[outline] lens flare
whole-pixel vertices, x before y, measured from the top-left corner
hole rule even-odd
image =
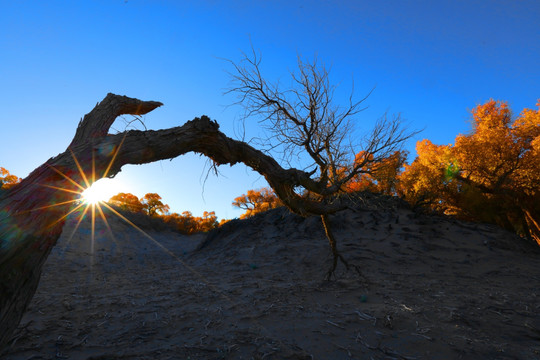
[[[87,204],[96,204],[100,202],[105,202],[117,193],[122,191],[122,187],[117,181],[112,179],[104,178],[97,181],[87,188],[81,193],[81,199]]]
[[[234,303],[234,301],[214,285],[209,282],[204,276],[159,242],[108,204],[105,200],[112,196],[117,189],[108,182],[112,180],[106,177],[121,147],[123,139],[121,143],[116,149],[108,166],[100,180],[95,181],[96,177],[94,159],[92,159],[92,172],[89,177],[84,172],[78,160],[72,151],[71,154],[82,178],[84,184],[80,184],[70,177],[51,165],[50,168],[62,176],[71,183],[75,185],[80,191],[63,188],[46,184],[41,184],[42,186],[79,195],[79,199],[71,200],[56,204],[45,206],[35,210],[39,210],[72,203],[77,204],[72,210],[62,216],[51,225],[51,227],[63,220],[73,213],[77,212],[78,216],[77,223],[68,239],[68,244],[72,239],[83,219],[88,215],[91,219],[91,254],[93,257],[94,251],[96,219],[97,213],[105,225],[112,240],[116,242],[112,230],[103,210],[102,206],[137,230],[150,240],[157,246],[185,267],[194,275],[211,287],[216,292],[229,302]],[[88,179],[90,177],[92,185]]]
[[[84,202],[88,204],[94,205],[102,201],[106,200],[104,196],[102,196],[102,195],[98,189],[91,187],[81,192],[81,197]]]
[[[33,209],[32,211],[37,211],[64,205],[72,204],[73,208],[48,226],[52,227],[72,214],[76,212],[77,220],[76,224],[68,238],[66,243],[70,243],[84,218],[88,216],[91,218],[91,255],[93,260],[96,232],[96,221],[97,213],[105,225],[112,241],[116,242],[113,232],[102,206],[108,210],[112,214],[121,219],[142,234],[154,244],[181,264],[193,275],[209,286],[214,292],[231,304],[236,306],[241,304],[230,297],[217,286],[213,284],[202,274],[179,257],[149,234],[128,219],[112,207],[105,201],[122,190],[117,182],[112,187],[111,180],[107,176],[122,146],[125,136],[119,145],[114,149],[111,160],[106,170],[102,175],[100,180],[96,181],[96,175],[94,157],[92,160],[92,168],[91,173],[86,175],[74,153],[70,149],[72,157],[77,167],[83,183],[78,183],[72,178],[53,166],[48,166],[72,184],[76,186],[77,190],[59,187],[48,184],[40,184],[41,186],[64,192],[72,193],[72,196],[80,195],[74,199]],[[264,329],[264,326],[255,319],[250,319],[258,326]]]

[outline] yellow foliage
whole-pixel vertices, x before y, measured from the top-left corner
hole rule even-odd
[[[407,153],[402,151],[396,151],[390,156],[379,161],[373,161],[373,156],[364,152],[360,152],[356,156],[355,164],[367,163],[360,169],[360,173],[354,176],[350,181],[346,183],[343,190],[347,192],[368,191],[390,195],[394,195],[396,191],[397,181],[398,176],[406,160]],[[347,173],[347,169],[340,169],[338,172],[338,178],[343,174]]]
[[[2,167],[0,167],[0,189],[7,189],[17,184],[22,181],[22,179],[16,176],[9,173],[9,171]]]
[[[432,144],[428,139],[417,143],[418,156],[411,165],[406,165],[404,171],[401,175],[398,193],[411,203],[418,204],[423,203],[440,212],[453,214],[466,219],[496,223],[506,228],[534,238],[540,243],[540,204],[540,110],[525,109],[512,123],[511,111],[505,103],[490,100],[485,104],[477,106],[472,112],[473,118],[473,131],[469,134],[456,136],[455,145],[440,146]]]
[[[130,193],[118,193],[110,198],[108,202],[119,207],[124,210],[132,212],[141,212],[143,209],[143,205],[138,198],[138,197]]]
[[[141,200],[142,205],[144,210],[146,211],[148,215],[152,216],[161,215],[166,215],[170,209],[168,205],[161,203],[161,196],[156,193],[146,193]]]
[[[181,215],[177,213],[170,214],[162,216],[163,220],[168,223],[174,226],[177,230],[186,234],[193,234],[199,232],[206,232],[218,227],[217,217],[214,212],[204,212],[202,217],[194,217],[190,211],[184,211]]]
[[[275,194],[271,188],[262,188],[257,190],[248,190],[247,194],[244,194],[234,199],[233,206],[246,210],[245,213],[240,216],[240,219],[251,217],[259,213],[282,206],[284,205]]]
[[[217,217],[214,212],[204,212],[202,217],[194,217],[191,212],[185,211],[181,214],[175,213],[169,214],[169,206],[163,203],[160,195],[156,193],[147,193],[143,198],[139,199],[135,195],[128,193],[120,193],[110,198],[108,202],[125,210],[133,212],[143,212],[150,216],[162,219],[166,223],[177,229],[177,230],[186,234],[191,234],[199,232],[205,232],[218,227]]]

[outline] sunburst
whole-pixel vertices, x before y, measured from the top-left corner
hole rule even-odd
[[[64,192],[71,193],[74,198],[66,201],[33,209],[32,211],[43,210],[49,208],[65,205],[76,205],[71,210],[64,214],[58,219],[49,225],[51,227],[64,220],[73,213],[78,212],[78,217],[77,222],[73,230],[68,239],[68,244],[78,229],[83,219],[89,214],[91,222],[91,255],[94,251],[96,222],[96,213],[98,213],[106,227],[113,241],[116,241],[106,217],[101,207],[105,203],[106,197],[106,193],[103,187],[99,185],[95,186],[97,184],[96,179],[106,178],[114,162],[124,140],[115,150],[111,159],[103,175],[99,177],[96,176],[95,161],[94,156],[92,156],[92,166],[91,173],[87,176],[74,152],[70,148],[69,150],[79,173],[81,180],[81,184],[74,179],[50,164],[50,168],[63,177],[70,183],[75,186],[76,190],[45,184],[41,184],[41,186]]]
[[[104,187],[99,185],[99,182],[96,182],[86,189],[81,193],[81,198],[83,202],[90,205],[94,204],[95,205],[107,200],[107,196],[108,192],[106,194]]]
[[[64,214],[50,225],[52,227],[74,213],[78,213],[77,221],[71,233],[68,238],[68,245],[73,238],[83,220],[90,215],[91,229],[91,252],[92,256],[94,252],[97,213],[105,225],[108,233],[111,239],[116,242],[113,232],[103,208],[107,208],[109,214],[113,214],[127,223],[132,227],[138,231],[162,250],[184,266],[193,274],[223,296],[229,301],[232,301],[229,297],[209,282],[203,275],[183,261],[183,260],[162,244],[111,206],[106,201],[106,193],[102,188],[91,186],[97,183],[96,179],[106,179],[112,166],[124,141],[125,135],[120,144],[115,150],[111,159],[105,171],[102,176],[98,177],[96,173],[94,157],[92,155],[92,168],[91,173],[87,175],[80,164],[74,152],[69,149],[83,183],[79,183],[72,178],[53,166],[49,167],[62,176],[77,188],[76,190],[54,186],[47,184],[41,184],[42,186],[77,195],[75,199],[38,208],[33,209],[33,211],[45,209],[69,204],[76,205],[71,210]]]
[[[241,304],[224,293],[220,288],[213,284],[202,274],[183,260],[177,255],[123,215],[106,202],[103,193],[100,189],[93,189],[92,184],[96,183],[95,159],[92,155],[92,168],[91,173],[87,176],[74,153],[70,148],[70,152],[79,172],[82,183],[79,183],[69,176],[53,166],[48,166],[63,177],[76,187],[76,190],[54,186],[47,184],[41,184],[42,186],[56,190],[73,194],[75,197],[74,199],[34,209],[31,211],[42,210],[58,206],[75,205],[72,209],[64,214],[58,219],[48,226],[51,227],[62,221],[72,214],[78,213],[78,217],[75,225],[67,240],[68,245],[71,242],[83,220],[90,215],[91,229],[91,248],[90,252],[93,259],[95,245],[96,231],[96,213],[103,222],[112,241],[116,242],[114,234],[103,208],[107,209],[109,214],[113,214],[124,221],[143,235],[163,251],[173,258],[197,278],[204,283],[217,294],[229,303],[236,306]],[[97,179],[106,178],[119,152],[124,140],[124,138],[115,150],[112,158],[107,168],[102,176]],[[250,320],[264,329],[265,327],[255,318]]]

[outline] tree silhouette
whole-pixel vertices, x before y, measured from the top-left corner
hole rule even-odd
[[[321,201],[339,192],[342,185],[360,171],[362,165],[352,164],[348,175],[343,179],[337,179],[332,173],[345,157],[341,148],[337,146],[346,137],[340,127],[347,125],[346,118],[355,112],[355,105],[340,115],[329,107],[330,103],[320,106],[312,102],[309,108],[330,121],[316,122],[295,117],[290,121],[298,121],[298,128],[306,130],[303,148],[308,152],[318,166],[308,172],[293,168],[284,168],[272,157],[244,142],[229,138],[219,130],[219,125],[205,116],[187,122],[182,126],[156,131],[129,130],[115,135],[107,133],[117,117],[124,114],[140,115],[148,113],[163,104],[159,102],[142,100],[109,94],[96,107],[81,120],[75,135],[66,151],[48,160],[19,183],[0,193],[0,347],[6,344],[21,318],[37,287],[43,265],[62,232],[66,217],[80,205],[80,193],[95,180],[116,175],[125,164],[142,164],[176,157],[189,152],[197,152],[210,158],[215,165],[243,163],[264,176],[282,202],[292,211],[303,216],[321,215],[334,256],[334,271],[338,252],[329,229],[327,215],[347,207],[340,201]],[[399,120],[378,123],[368,142],[368,152],[374,154],[373,160],[393,152],[408,136],[399,131]],[[278,114],[296,114],[278,99],[272,102]],[[321,198],[302,196],[298,191],[300,187]]]
[[[333,99],[336,87],[331,84],[328,70],[316,61],[310,63],[298,58],[298,71],[291,73],[291,85],[283,88],[279,82],[272,83],[262,75],[260,58],[254,50],[250,55],[244,55],[241,61],[237,63],[230,61],[234,70],[231,74],[233,85],[227,92],[238,96],[238,104],[245,108],[246,119],[255,118],[270,133],[261,143],[267,144],[268,152],[277,151],[281,153],[283,162],[293,159],[305,159],[303,167],[310,170],[292,187],[278,183],[274,179],[267,177],[268,183],[282,202],[292,211],[302,216],[320,215],[333,255],[333,262],[328,272],[328,278],[334,273],[339,259],[349,268],[347,263],[338,251],[336,240],[331,230],[328,215],[346,207],[336,196],[341,193],[348,182],[361,174],[373,172],[371,164],[379,163],[401,149],[402,144],[416,133],[407,133],[403,128],[399,117],[389,118],[385,115],[377,121],[371,132],[359,142],[350,136],[354,133],[353,123],[357,121],[356,115],[362,110],[362,104],[367,96],[357,101],[353,99],[352,91],[345,106],[337,105]],[[357,153],[362,156],[354,158]]]
[[[494,223],[528,237],[540,244],[540,110],[525,109],[513,122],[511,112],[506,103],[491,100],[473,109],[473,128],[470,134],[456,136],[455,145],[437,146],[427,140],[417,143],[418,156],[410,166],[406,166],[401,178],[400,193],[411,203],[425,203],[434,210],[466,219]]]

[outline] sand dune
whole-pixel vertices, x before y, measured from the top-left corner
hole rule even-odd
[[[329,248],[318,218],[303,219],[279,208],[248,220],[231,222],[208,236],[184,236],[168,231],[147,231],[153,241],[119,220],[111,220],[114,241],[100,224],[92,251],[89,222],[83,222],[70,241],[74,223],[72,219],[45,266],[39,288],[9,347],[3,354],[3,359],[462,359],[540,359],[540,252],[512,234],[489,225],[467,223],[445,218],[415,213],[397,200],[374,198],[331,216],[339,247],[349,261],[359,266],[361,275],[340,266],[334,280],[325,282],[324,277],[330,263]]]

